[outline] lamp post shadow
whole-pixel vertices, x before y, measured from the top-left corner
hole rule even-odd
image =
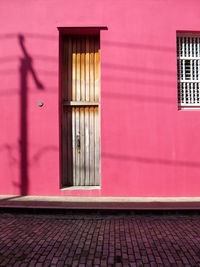
[[[41,83],[37,77],[36,73],[33,68],[33,61],[31,57],[28,53],[25,46],[25,39],[23,35],[19,34],[18,37],[18,41],[21,49],[23,53],[23,57],[20,60],[20,66],[19,70],[20,78],[20,143],[20,166],[21,178],[20,191],[21,195],[27,195],[29,191],[29,175],[28,148],[28,118],[27,114],[28,108],[28,83],[27,81],[28,73],[31,73],[32,76],[37,88],[41,90],[45,89],[44,88],[43,84]]]

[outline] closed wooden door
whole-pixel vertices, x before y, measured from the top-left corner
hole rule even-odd
[[[62,185],[67,186],[71,185],[76,186],[91,186],[100,185],[100,50],[99,35],[89,36],[70,36],[62,36],[62,73],[61,77],[62,91],[61,97],[62,101],[62,156],[63,174]]]

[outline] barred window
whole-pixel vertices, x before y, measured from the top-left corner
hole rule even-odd
[[[184,33],[177,33],[177,60],[178,92],[178,104],[180,108],[200,107],[200,49],[200,34]]]

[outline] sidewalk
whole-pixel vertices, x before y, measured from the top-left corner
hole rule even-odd
[[[179,198],[161,198],[145,197],[147,198],[133,197],[126,198],[120,197],[97,197],[99,198],[91,197],[54,197],[26,196],[4,195],[0,195],[0,207],[27,208],[35,208],[58,209],[126,209],[130,210],[145,209],[159,209],[163,210],[174,209],[193,209],[200,210],[200,197],[192,198],[181,197]]]

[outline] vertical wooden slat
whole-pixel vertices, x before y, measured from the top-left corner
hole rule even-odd
[[[68,84],[67,93],[68,93],[66,98],[64,99],[71,100],[72,100],[72,39],[70,36],[68,39],[68,61],[66,65],[67,65],[67,71],[68,81],[67,79]]]
[[[94,81],[94,38],[92,35],[90,38],[90,76],[89,74],[90,80],[90,96],[89,100],[92,101],[94,101],[94,84],[95,86]]]
[[[100,153],[100,132],[99,109],[98,107],[95,107],[95,138],[95,169],[95,184],[93,185],[99,185],[100,183]]]
[[[89,185],[89,181],[90,177],[89,170],[90,157],[89,152],[89,109],[87,106],[85,109],[85,185]],[[86,40],[86,55],[85,72],[86,72],[85,76],[86,82],[85,81],[86,86],[85,95],[86,101],[89,101],[90,97],[90,57],[90,47],[89,38],[87,35]]]
[[[74,184],[79,185],[80,185],[80,151],[79,147],[80,137],[80,110],[81,109],[77,108],[76,109],[75,115],[76,113],[75,120],[76,127],[75,134],[75,149],[76,165],[76,174],[75,179],[76,177],[76,183]]]
[[[86,40],[86,59],[85,68],[86,76],[85,74],[86,83],[85,81],[86,87],[85,95],[86,97],[86,101],[89,101],[90,97],[90,91],[89,93],[90,86],[89,82],[90,82],[89,78],[90,76],[90,72],[89,74],[90,68],[90,62],[89,58],[90,60],[89,49],[90,45],[89,42],[89,38],[87,35]]]
[[[85,181],[85,120],[84,107],[81,107],[80,110],[80,143],[81,147],[80,152],[80,185],[84,185]]]
[[[85,185],[89,185],[90,176],[89,171],[90,168],[89,167],[90,162],[89,151],[89,130],[90,132],[89,125],[89,108],[87,107],[85,107]]]
[[[94,166],[95,156],[94,137],[94,108],[92,107],[91,106],[89,110],[90,118],[90,145],[89,149],[90,157],[90,184],[93,185],[94,185],[95,181],[95,168]]]
[[[78,108],[76,108],[76,139],[75,141],[76,147],[75,151],[76,155],[75,154],[76,160],[76,185],[81,185],[80,176],[80,147],[79,149],[80,141],[80,109]],[[80,37],[77,37],[76,40],[77,40],[76,45],[76,101],[80,101],[80,90],[81,86],[80,71]]]
[[[73,38],[72,48],[73,52],[72,57],[72,100],[75,101],[76,101],[76,40],[77,39]]]
[[[73,163],[73,185],[77,184],[76,183],[76,112],[75,108],[72,108],[72,145]],[[76,101],[76,40],[73,36],[72,43],[72,100]]]
[[[80,72],[81,80],[81,95],[80,97],[81,101],[85,101],[85,49],[86,45],[85,42],[85,38],[84,35],[81,39],[81,74]]]
[[[89,141],[89,159],[90,159],[89,163],[90,175],[90,179],[89,183],[90,185],[94,185],[95,178],[94,171],[94,156],[95,158],[94,151],[94,109],[95,108],[91,107],[89,109],[90,126]],[[94,63],[95,58],[94,47],[95,49],[94,42],[94,38],[92,35],[90,38],[90,76],[90,89],[89,87],[90,93],[90,97],[89,99],[91,102],[95,100],[95,92],[94,88],[95,84],[94,80],[95,74],[95,61]]]
[[[66,139],[68,144],[67,149],[68,153],[66,154],[68,155],[67,159],[68,161],[64,163],[68,166],[67,180],[67,184],[69,185],[73,185],[73,164],[72,147],[72,112],[71,108],[69,108],[66,110],[67,114],[67,138],[65,135],[65,139]]]
[[[67,111],[67,134],[66,132],[67,138],[65,136],[65,139],[67,139],[68,146],[67,149],[67,163],[65,163],[68,167],[68,181],[69,185],[73,185],[73,171],[72,167],[73,163],[72,154],[72,112],[71,108],[68,108]],[[68,81],[67,90],[67,98],[65,99],[71,100],[72,98],[72,40],[70,36],[68,38],[68,61],[66,65],[67,65],[67,73]]]
[[[76,119],[75,113],[75,109],[73,106],[72,111],[72,147],[73,163],[73,185],[76,185],[76,125],[75,121],[76,123],[75,119]]]
[[[99,36],[96,36],[95,39],[95,101],[100,101],[100,53],[99,48],[100,50],[99,43]]]
[[[81,59],[80,52],[80,47],[81,49],[80,42],[80,37],[78,37],[77,40],[77,49],[76,53],[77,51],[76,56],[76,101],[80,101],[80,94],[81,96],[80,92],[81,84],[80,69],[81,68],[80,63],[80,57]]]

